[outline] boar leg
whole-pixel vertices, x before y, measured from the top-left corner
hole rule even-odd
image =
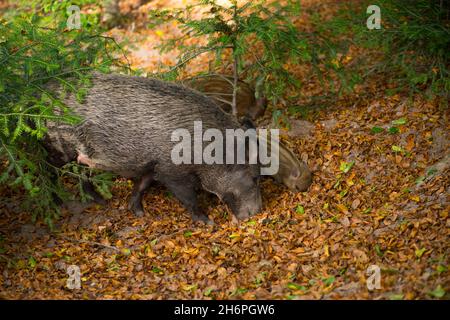
[[[82,183],[82,185],[83,191],[91,197],[93,197],[92,198],[94,202],[102,205],[106,205],[106,200],[96,191],[94,186],[91,182],[87,180],[83,180]]]
[[[195,184],[188,179],[181,181],[164,181],[165,185],[191,214],[194,222],[198,222],[200,221],[208,224],[212,223],[209,219],[200,209],[198,205],[197,196],[195,189]]]
[[[94,202],[102,205],[106,205],[106,200],[96,191],[94,186],[91,182],[87,180],[83,180],[82,183],[82,190],[92,198]],[[61,206],[65,203],[64,202],[57,194],[53,192],[52,195],[53,200],[56,205]],[[48,162],[55,167],[59,168],[63,166],[64,162],[63,164],[53,161],[49,158],[46,158]],[[50,178],[55,184],[58,179],[58,175],[55,170],[54,172],[53,169]]]
[[[132,211],[137,217],[141,217],[144,215],[144,211],[142,203],[142,199],[145,192],[148,188],[153,180],[154,176],[152,171],[148,173],[143,175],[142,177],[133,179],[134,184],[131,197],[129,202],[128,209]]]

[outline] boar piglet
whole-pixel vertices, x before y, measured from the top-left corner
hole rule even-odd
[[[312,182],[313,177],[312,173],[307,164],[300,160],[286,145],[279,141],[278,150],[279,150],[278,157],[279,168],[277,173],[271,177],[278,182],[283,184],[289,188],[292,192],[300,192],[307,191]],[[270,138],[259,134],[260,142],[267,143],[270,151],[272,149],[271,144],[272,142]]]
[[[182,84],[190,88],[197,90],[202,93],[215,100],[218,105],[227,113],[231,113],[231,108],[233,97],[233,77],[225,75],[215,74],[211,74],[182,80]],[[237,117],[248,117],[254,120],[260,117],[264,114],[267,103],[266,97],[256,97],[255,88],[244,81],[238,80],[236,101],[237,113]]]

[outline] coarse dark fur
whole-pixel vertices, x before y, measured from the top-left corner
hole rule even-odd
[[[198,208],[195,189],[201,188],[215,194],[224,201],[238,218],[245,218],[262,210],[259,183],[259,167],[255,165],[224,165],[190,164],[174,165],[171,159],[171,150],[178,142],[171,142],[171,135],[174,130],[182,128],[187,129],[193,137],[193,121],[202,121],[203,129],[216,128],[225,133],[225,129],[234,129],[242,127],[233,117],[225,113],[210,99],[194,91],[179,85],[146,78],[117,75],[93,74],[92,85],[83,103],[78,103],[73,95],[67,95],[63,102],[84,119],[80,124],[72,127],[49,122],[47,139],[54,148],[70,149],[68,159],[81,150],[93,160],[96,168],[110,171],[125,177],[135,179],[138,193],[144,190],[153,179],[163,183],[193,214],[194,219],[206,220]],[[132,201],[131,207],[140,207],[136,203],[142,195]],[[63,141],[55,147],[55,141]]]

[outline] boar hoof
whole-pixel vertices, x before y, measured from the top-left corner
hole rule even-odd
[[[213,224],[213,220],[212,222],[206,215],[198,214],[200,215],[192,215],[192,219],[195,223],[199,223],[211,225]]]
[[[105,206],[107,203],[107,201],[101,197],[95,197],[94,200],[94,202],[100,205]]]
[[[139,205],[134,204],[129,204],[128,209],[133,212],[133,214],[137,217],[143,217],[145,212],[144,212],[143,208],[141,204]]]
[[[144,211],[140,209],[135,209],[137,210],[132,210],[135,216],[138,217],[143,217],[144,215]]]
[[[134,214],[136,217],[141,218],[144,216],[144,210],[140,208],[136,208],[138,209],[131,210]]]

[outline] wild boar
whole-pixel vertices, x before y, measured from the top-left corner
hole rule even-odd
[[[272,176],[276,181],[283,184],[288,187],[291,191],[298,192],[302,192],[308,189],[312,182],[312,173],[308,166],[303,161],[299,160],[296,156],[287,146],[280,142],[278,146],[279,152],[279,168],[277,173]],[[259,135],[260,141],[266,141],[267,137]],[[268,146],[271,146],[271,143],[268,143]]]
[[[135,180],[135,186],[129,207],[138,215],[143,215],[141,200],[142,194],[152,180],[159,181],[173,193],[192,214],[194,220],[208,221],[198,208],[196,189],[203,189],[215,194],[222,199],[238,218],[243,219],[261,211],[261,200],[259,184],[259,166],[251,164],[175,164],[171,157],[171,151],[177,143],[171,139],[173,132],[181,129],[195,136],[193,125],[195,121],[201,122],[204,129],[215,129],[223,133],[228,129],[245,129],[232,116],[225,113],[210,99],[192,90],[179,85],[146,78],[120,75],[110,75],[95,73],[92,77],[92,84],[83,102],[79,103],[72,94],[68,94],[62,99],[74,112],[83,118],[82,122],[75,126],[66,126],[59,123],[48,123],[48,141],[55,141],[55,137],[62,137],[61,130],[65,131],[65,149],[69,149],[72,159],[77,158],[82,161],[89,159],[89,165]]]

